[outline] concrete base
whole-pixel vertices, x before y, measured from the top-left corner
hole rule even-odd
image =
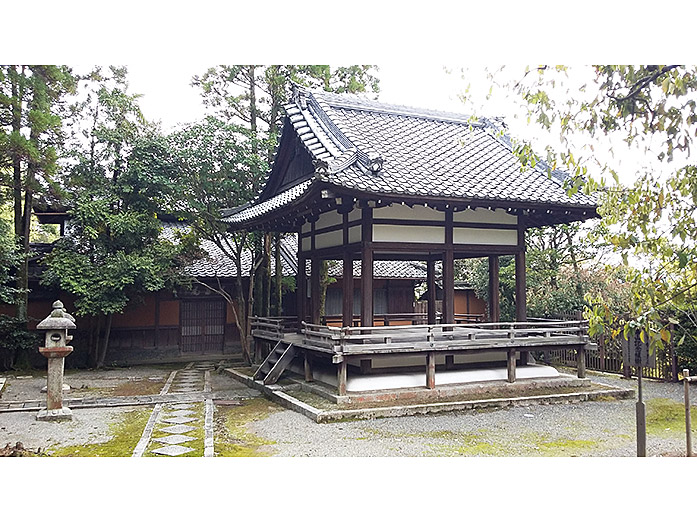
[[[519,390],[520,396],[469,400],[457,400],[435,397],[425,397],[424,395],[437,395],[447,391],[454,392],[464,392],[468,387],[458,387],[426,391],[406,390],[358,396],[334,397],[346,406],[345,399],[351,400],[358,399],[359,403],[355,408],[330,408],[325,410],[313,406],[292,396],[294,390],[300,389],[308,392],[308,384],[303,384],[298,380],[290,379],[293,383],[284,387],[278,384],[266,386],[237,370],[229,368],[224,371],[234,378],[252,388],[259,390],[267,397],[287,408],[303,414],[318,423],[354,419],[365,419],[468,410],[480,408],[502,408],[540,404],[569,403],[594,400],[629,399],[634,397],[634,389],[624,389],[596,384],[597,390],[589,390],[591,381],[562,375],[548,380],[529,380],[528,385],[522,382],[504,383],[498,386],[510,392],[512,388],[536,388],[536,385],[548,386],[553,382],[566,382],[563,386],[568,386],[570,382],[565,378],[576,381],[578,392],[569,392],[541,395],[531,395],[532,390]],[[410,404],[365,407],[360,405],[361,399],[371,401],[380,400],[405,401]],[[325,394],[318,395],[318,390],[311,391],[320,397],[331,401],[331,395]],[[322,387],[314,384],[315,389]]]
[[[49,410],[43,409],[37,413],[36,418],[39,421],[63,421],[68,420],[68,421],[73,419],[72,411],[68,407],[64,407],[60,409],[55,409]]]
[[[383,391],[426,386],[426,377],[425,370],[416,372],[396,371],[362,375],[349,372],[347,379],[347,392]],[[435,376],[435,387],[476,383],[507,382],[507,367],[495,364],[489,367],[452,370],[437,369]],[[534,364],[523,366],[517,366],[516,371],[516,379],[543,379],[556,378],[561,375],[554,367]],[[316,365],[313,374],[313,380],[322,382],[332,387],[337,387],[336,369],[325,366]],[[290,369],[297,374],[302,375],[303,371],[302,366],[298,364],[293,364]]]
[[[65,392],[69,392],[71,389],[71,387],[67,384],[64,383],[62,386],[62,391]],[[41,390],[41,393],[47,393],[47,386],[43,386]]]

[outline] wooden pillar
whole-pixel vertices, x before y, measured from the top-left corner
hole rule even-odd
[[[304,356],[304,373],[306,382],[313,382],[313,374],[311,358],[309,351],[305,351]]]
[[[435,261],[432,257],[427,260],[427,295],[428,299],[427,304],[427,323],[431,325],[436,324],[437,320],[437,314],[436,299],[437,295],[436,288],[435,265]]]
[[[515,301],[516,305],[516,321],[523,322],[527,321],[526,304],[526,262],[525,239],[525,227],[519,224],[518,233],[518,251],[515,257],[515,284],[516,297]],[[520,357],[520,361],[521,365],[526,365],[528,360],[527,352],[521,352]]]
[[[445,366],[446,370],[452,370],[455,368],[454,359],[454,355],[446,355],[445,358]]]
[[[321,260],[318,258],[312,258],[311,263],[311,318],[311,323],[316,324],[320,324],[320,268]]]
[[[443,269],[442,273],[443,279],[443,323],[448,324],[452,324],[455,322],[454,317],[454,264],[453,241],[453,210],[445,210],[445,250],[443,256]]]
[[[585,378],[586,376],[585,350],[585,345],[581,346],[577,350],[577,374],[578,378]]]
[[[454,324],[454,261],[453,252],[451,249],[444,252],[443,261],[443,323],[448,324]]]
[[[515,349],[508,349],[507,366],[507,382],[511,383],[515,382],[516,374],[516,353]]]
[[[498,256],[489,256],[488,260],[489,262],[489,313],[491,322],[500,322],[500,304],[499,281],[499,260]]]
[[[361,326],[366,327],[373,326],[374,322],[373,305],[373,260],[372,237],[373,208],[365,206],[362,210],[362,238],[361,261]]]
[[[345,396],[347,392],[347,363],[345,359],[338,364],[337,371],[338,393],[339,396]]]
[[[298,268],[296,277],[297,309],[298,322],[306,321],[307,315],[307,286],[306,263],[306,259],[302,253],[302,228],[298,232]]]
[[[348,212],[343,212],[343,245],[344,249],[343,262],[343,276],[342,289],[343,293],[342,310],[342,326],[349,327],[353,325],[353,291],[354,287],[353,276],[353,258],[348,247],[349,241]]]
[[[427,358],[426,381],[426,385],[428,389],[435,389],[435,365],[436,357],[435,352],[432,351],[427,353]]]

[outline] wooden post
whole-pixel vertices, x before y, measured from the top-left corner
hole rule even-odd
[[[306,382],[310,382],[314,381],[313,378],[313,374],[311,358],[309,351],[305,351],[304,356],[304,373]]]
[[[599,366],[599,371],[605,371],[606,346],[605,339],[605,335],[601,334],[598,341],[599,349],[599,359],[600,357]]]
[[[354,288],[353,273],[353,257],[350,252],[348,247],[349,241],[349,215],[350,209],[344,209],[342,219],[342,232],[344,252],[343,259],[342,291],[343,295],[342,304],[342,326],[349,327],[353,326],[353,292]]]
[[[489,307],[490,321],[495,323],[500,321],[500,304],[499,281],[499,275],[500,269],[498,256],[489,256]]]
[[[445,210],[445,250],[443,256],[443,267],[442,271],[443,287],[443,323],[448,324],[454,324],[454,263],[453,240],[453,210]]]
[[[585,345],[581,346],[577,350],[577,374],[578,378],[585,378],[586,376],[585,350]]]
[[[454,361],[454,355],[446,355],[445,358],[445,366],[446,370],[452,370],[455,368]]]
[[[306,302],[307,298],[307,284],[306,263],[306,259],[302,253],[302,228],[298,232],[298,267],[296,279],[297,307],[298,324],[301,325],[301,322],[306,321],[307,316],[306,311],[307,306]]]
[[[691,425],[691,411],[689,389],[690,378],[689,375],[689,369],[683,369],[684,393],[686,432],[686,453],[687,457],[692,457],[693,453],[692,452]]]
[[[444,252],[443,263],[443,323],[448,324],[454,324],[454,259],[452,250],[447,250]]]
[[[508,350],[507,367],[507,381],[510,383],[514,383],[516,378],[516,350],[512,348]]]
[[[519,224],[518,233],[518,245],[519,249],[515,256],[515,289],[516,295],[515,299],[516,309],[516,321],[523,322],[527,321],[526,304],[526,262],[525,239],[525,227]],[[520,361],[521,365],[526,365],[528,360],[527,352],[521,352],[520,357]]]
[[[669,327],[670,333],[671,334],[669,346],[669,355],[671,367],[671,382],[679,382],[678,373],[678,366],[677,355],[675,351],[674,336],[674,325],[671,323]]]
[[[313,257],[311,261],[311,323],[316,324],[320,324],[320,266],[321,260],[315,257]]]
[[[437,318],[436,298],[437,298],[436,288],[435,265],[435,261],[432,257],[427,260],[427,293],[428,299],[427,306],[428,304],[427,313],[427,324],[431,325],[436,324]]]
[[[343,257],[342,290],[343,295],[342,302],[342,325],[345,327],[351,327],[353,324],[353,291],[354,287],[353,274],[353,259],[349,253],[345,252]]]
[[[345,396],[347,392],[347,363],[345,359],[338,364],[337,374],[338,388],[338,396]]]
[[[373,304],[373,264],[372,235],[373,209],[367,206],[362,209],[362,241],[361,264],[361,326],[366,327],[371,327],[374,325]]]
[[[427,353],[427,358],[426,381],[426,385],[428,389],[435,389],[435,363],[436,357],[435,352],[432,351]]]

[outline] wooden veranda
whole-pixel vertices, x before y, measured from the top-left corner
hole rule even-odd
[[[306,381],[313,381],[313,362],[319,359],[329,359],[337,366],[338,395],[345,395],[349,362],[364,370],[368,358],[378,355],[415,355],[423,357],[426,377],[424,387],[435,389],[436,355],[445,355],[445,369],[454,369],[454,355],[482,352],[506,354],[507,381],[512,384],[516,379],[516,355],[531,352],[545,352],[562,349],[576,351],[579,378],[585,378],[585,351],[595,347],[589,340],[587,333],[588,324],[584,321],[555,321],[436,324],[360,327],[336,327],[301,322],[299,332],[295,318],[254,318],[252,335],[258,345],[269,341],[274,347],[260,366],[254,377],[268,383],[275,381],[295,357],[303,357]]]

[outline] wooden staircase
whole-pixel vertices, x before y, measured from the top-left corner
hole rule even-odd
[[[288,343],[281,340],[276,344],[267,357],[254,374],[253,379],[262,381],[264,385],[273,384],[277,382],[281,375],[290,365],[297,352],[297,348],[292,343]]]

